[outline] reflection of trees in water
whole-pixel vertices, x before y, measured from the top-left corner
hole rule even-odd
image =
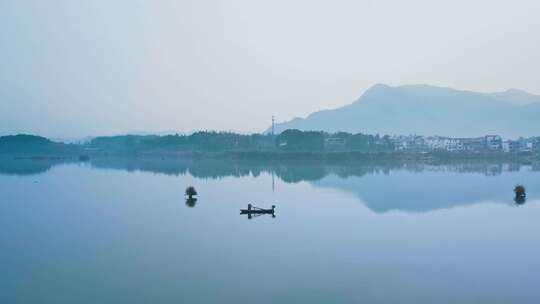
[[[7,175],[35,175],[45,173],[53,167],[57,165],[63,164],[69,162],[66,160],[44,159],[19,159],[9,158],[7,159],[0,159],[0,174]]]
[[[514,202],[518,205],[522,205],[526,203],[526,199],[525,197],[517,196],[514,198]]]
[[[292,164],[287,166],[285,165],[268,168],[276,174],[277,178],[278,177],[287,183],[297,183],[303,181],[312,181],[322,179],[327,173],[325,167],[320,165],[313,165],[311,166],[305,165]]]
[[[332,174],[344,178],[354,176],[359,177],[370,174],[388,174],[392,171],[402,170],[412,172],[434,171],[464,173],[480,173],[488,176],[501,174],[502,172],[519,170],[524,166],[518,163],[493,163],[474,161],[467,162],[445,163],[404,162],[394,161],[334,161],[330,162],[316,161],[246,161],[209,159],[191,160],[172,159],[144,160],[130,160],[128,170],[137,170],[176,175],[188,173],[197,178],[207,178],[214,179],[228,177],[258,176],[263,173],[274,174],[285,182],[290,183],[319,180],[328,175]],[[98,167],[103,167],[99,164],[91,162]]]
[[[216,160],[198,160],[192,162],[188,170],[191,175],[195,177],[202,178],[210,178],[214,179],[219,178],[230,176],[237,177],[248,176],[251,172],[251,168],[246,166],[242,166],[233,162],[227,162]]]
[[[105,158],[91,159],[91,163],[93,167],[105,169],[112,169],[125,170],[129,172],[140,171],[145,171],[170,175],[185,175],[187,172],[192,160],[152,158],[140,158],[126,157],[124,158]]]
[[[430,163],[417,161],[379,161],[375,160],[361,161],[270,161],[201,159],[159,158],[142,158],[126,157],[124,158],[103,158],[91,159],[91,165],[96,168],[125,170],[130,172],[137,171],[160,173],[170,175],[184,175],[188,173],[197,178],[205,178],[216,179],[226,177],[258,176],[264,173],[273,174],[285,182],[290,183],[319,180],[328,175],[335,175],[345,178],[353,176],[359,177],[369,174],[388,174],[392,171],[402,170],[412,172],[434,171],[464,173],[480,173],[488,176],[501,174],[503,172],[520,170],[524,164],[516,163],[499,163],[475,161],[435,162]],[[66,162],[47,160],[10,160],[0,160],[0,174],[16,174],[23,175],[44,173],[53,166]],[[534,163],[526,166],[534,171],[540,171],[540,164]]]
[[[197,200],[197,198],[187,198],[185,201],[186,206],[190,207],[191,208],[195,207]]]
[[[521,205],[525,203],[526,199],[526,188],[522,185],[516,185],[514,189],[515,196],[514,200],[516,204]]]

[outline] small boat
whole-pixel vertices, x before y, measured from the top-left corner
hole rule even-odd
[[[271,209],[265,209],[253,206],[252,204],[248,204],[248,209],[242,209],[240,210],[240,214],[271,214],[273,215],[275,211],[275,204],[274,206],[273,204]]]

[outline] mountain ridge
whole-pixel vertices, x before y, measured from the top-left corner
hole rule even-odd
[[[540,135],[540,124],[533,122],[540,114],[540,96],[531,94],[521,90],[511,89],[501,92],[485,93],[421,84],[394,86],[383,84],[376,84],[371,87],[352,103],[339,108],[313,112],[305,118],[298,118],[274,125],[277,133],[286,129],[319,130],[330,132],[343,131],[357,133],[384,134],[410,134],[461,137],[481,136],[487,134],[498,134],[509,138]]]

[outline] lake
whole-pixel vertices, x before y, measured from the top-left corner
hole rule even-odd
[[[491,303],[540,303],[540,169],[532,165],[475,163],[436,165],[417,164],[321,163],[297,162],[271,163],[154,159],[99,159],[84,163],[55,161],[7,160],[0,162],[0,257],[2,273],[0,303]],[[263,208],[276,205],[275,217],[266,214],[249,218],[238,213],[250,203]],[[527,187],[527,200],[521,204],[514,202],[512,189],[519,182]],[[192,184],[199,193],[197,202],[186,202],[183,191]]]

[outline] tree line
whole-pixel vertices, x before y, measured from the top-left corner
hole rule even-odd
[[[268,134],[242,134],[227,132],[201,131],[188,135],[177,134],[161,136],[153,135],[126,135],[94,138],[86,145],[90,148],[111,151],[140,151],[163,150],[212,152],[243,151],[309,152],[322,152],[331,150],[371,152],[393,151],[394,146],[389,136],[372,135],[359,133],[353,134],[344,132],[334,133],[328,133],[320,131],[304,131],[293,129],[289,129],[275,136]]]

